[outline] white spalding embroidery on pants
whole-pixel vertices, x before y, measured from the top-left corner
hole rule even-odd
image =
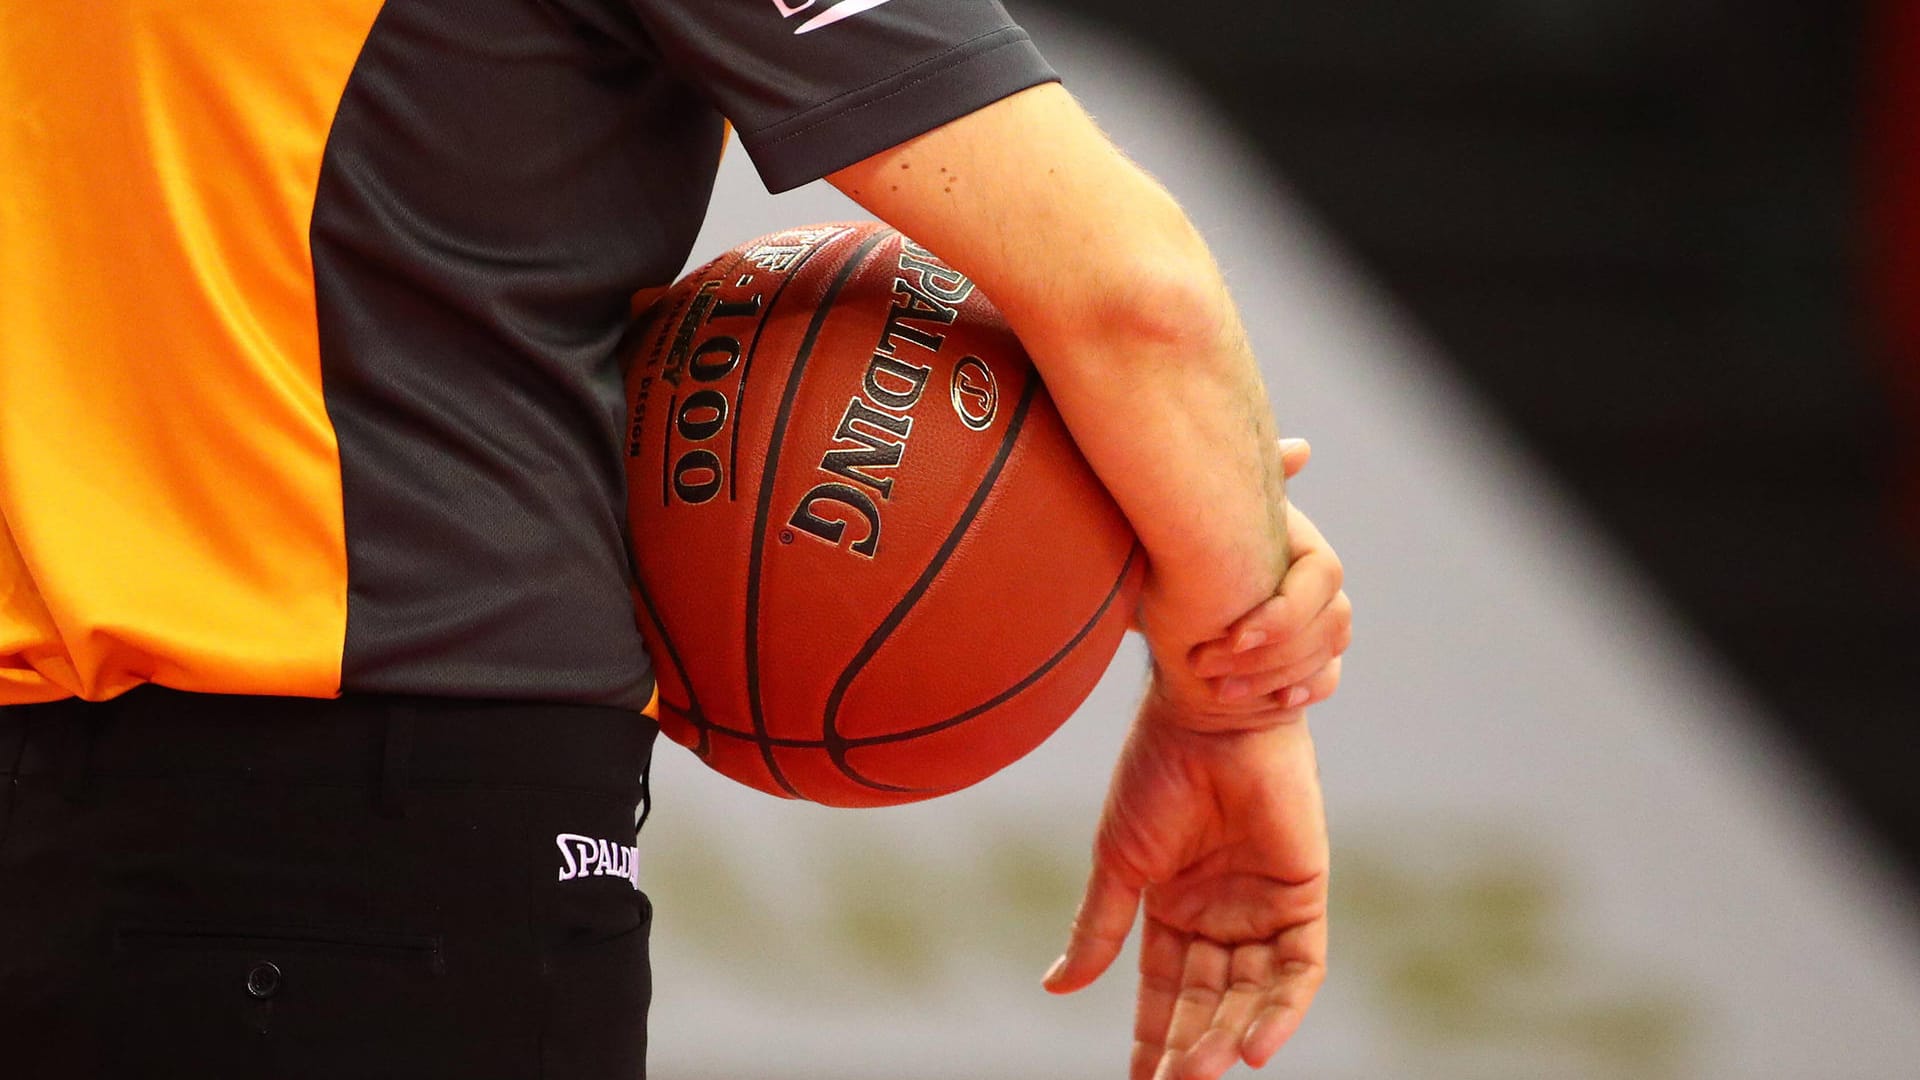
[[[557,878],[560,882],[589,877],[615,877],[624,879],[634,890],[639,891],[637,847],[575,834],[563,833],[555,837],[563,862]]]

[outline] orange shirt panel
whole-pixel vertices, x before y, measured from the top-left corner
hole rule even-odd
[[[103,700],[146,680],[188,690],[330,696],[337,692],[346,614],[346,558],[338,450],[322,397],[308,226],[333,111],[382,0],[327,0],[291,5],[245,0],[135,0],[74,4],[24,0],[0,10],[0,282],[0,645],[0,705],[76,695]]]

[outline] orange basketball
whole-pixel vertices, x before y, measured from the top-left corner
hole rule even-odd
[[[1081,703],[1108,665],[1128,624],[1145,562],[1129,524],[1075,447],[1017,338],[973,284],[889,227],[862,223],[818,225],[775,234],[739,247],[682,279],[643,319],[628,380],[630,516],[638,576],[638,620],[658,673],[663,730],[725,775],[773,794],[842,806],[896,805],[975,784],[1034,749]]]

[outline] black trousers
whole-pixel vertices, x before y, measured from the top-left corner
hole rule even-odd
[[[110,702],[0,707],[0,1062],[6,1080],[328,1078],[631,1080],[644,1076],[651,904],[637,887],[635,820],[656,726],[634,712],[610,708],[377,697],[328,700],[199,695],[145,686]]]

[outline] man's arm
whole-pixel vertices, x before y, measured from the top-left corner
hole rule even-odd
[[[1281,474],[1272,412],[1234,307],[1206,245],[1169,194],[1119,152],[1064,89],[1051,83],[1028,90],[829,176],[848,195],[974,279],[1003,312],[1031,354],[1076,441],[1133,524],[1149,557],[1151,573],[1141,616],[1170,697],[1193,710],[1193,723],[1246,724],[1249,704],[1231,710],[1215,700],[1185,662],[1188,649],[1224,633],[1235,620],[1274,595],[1286,563]]]
[[[1093,871],[1065,953],[1045,977],[1048,989],[1064,993],[1087,985],[1111,964],[1145,906],[1132,1080],[1215,1080],[1237,1061],[1262,1065],[1295,1031],[1325,971],[1328,848],[1312,744],[1294,693],[1266,683],[1294,652],[1287,642],[1233,653],[1259,632],[1318,627],[1334,655],[1344,647],[1344,607],[1336,559],[1330,575],[1289,574],[1281,457],[1264,388],[1218,270],[1191,224],[1166,192],[1124,158],[1061,87],[1045,86],[1022,92],[831,176],[835,185],[973,278],[1005,314],[1030,352],[1074,438],[1140,534],[1151,564],[1139,618],[1154,654],[1156,675],[1116,769],[1094,846]],[[1309,659],[1305,698],[1331,692],[1339,666]],[[1302,564],[1332,556],[1304,519]],[[1239,677],[1241,696],[1224,694],[1230,671]]]

